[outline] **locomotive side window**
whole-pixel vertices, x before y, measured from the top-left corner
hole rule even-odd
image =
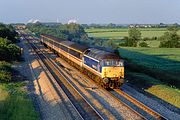
[[[106,64],[108,67],[110,65],[110,61],[106,61],[105,65]]]
[[[124,66],[123,62],[118,60],[104,60],[102,65],[105,66]]]

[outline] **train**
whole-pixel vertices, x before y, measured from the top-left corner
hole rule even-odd
[[[90,78],[95,81],[98,85],[106,89],[117,89],[121,87],[124,83],[124,60],[118,55],[114,53],[101,50],[96,48],[90,47],[73,42],[72,41],[64,40],[45,34],[41,34],[40,41],[45,46],[51,49],[52,50],[65,60],[84,74],[85,74]]]

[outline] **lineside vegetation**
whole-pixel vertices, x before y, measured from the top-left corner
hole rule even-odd
[[[15,71],[11,66],[14,61],[19,61],[20,55],[20,48],[15,44],[18,40],[18,35],[14,28],[10,25],[0,24],[0,120],[37,120],[38,118],[38,114],[36,113],[31,100],[27,95],[28,93],[26,86],[26,81],[25,83],[24,78],[19,79],[20,74],[19,73],[16,77]]]

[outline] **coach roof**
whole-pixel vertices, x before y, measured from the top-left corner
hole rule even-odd
[[[49,35],[45,34],[41,34],[42,37],[45,37],[55,41],[64,45],[72,48],[81,52],[83,52],[88,49],[88,47],[83,45],[77,44],[77,43],[66,40],[60,39],[56,37]]]
[[[83,52],[89,48],[88,46],[87,48],[87,46],[74,43],[74,44],[71,45],[71,47],[82,52]]]
[[[60,39],[51,35],[43,34],[41,34],[41,37],[45,37],[55,41],[58,42],[63,41],[63,39]]]
[[[78,51],[83,52],[89,48],[86,46],[81,45],[74,42],[68,41],[64,41],[60,42],[60,43],[73,49]]]

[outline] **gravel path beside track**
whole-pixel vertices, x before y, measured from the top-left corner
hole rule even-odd
[[[54,87],[49,80],[49,79],[53,80],[53,77],[49,74],[47,70],[40,61],[38,61],[36,56],[35,54],[29,46],[26,41],[22,41],[20,44],[20,46],[24,48],[24,51],[23,56],[25,59],[25,61],[21,63],[14,66],[22,75],[26,76],[29,80],[28,90],[31,92],[29,93],[32,98],[36,109],[39,113],[40,115],[40,119],[47,120],[59,120],[61,119],[66,120],[64,119],[70,120],[77,119],[77,120],[81,119],[81,118],[77,112],[73,109],[67,97],[64,93],[61,88],[58,88],[58,92],[62,95],[60,97],[58,93],[57,95],[57,91],[54,88]]]

